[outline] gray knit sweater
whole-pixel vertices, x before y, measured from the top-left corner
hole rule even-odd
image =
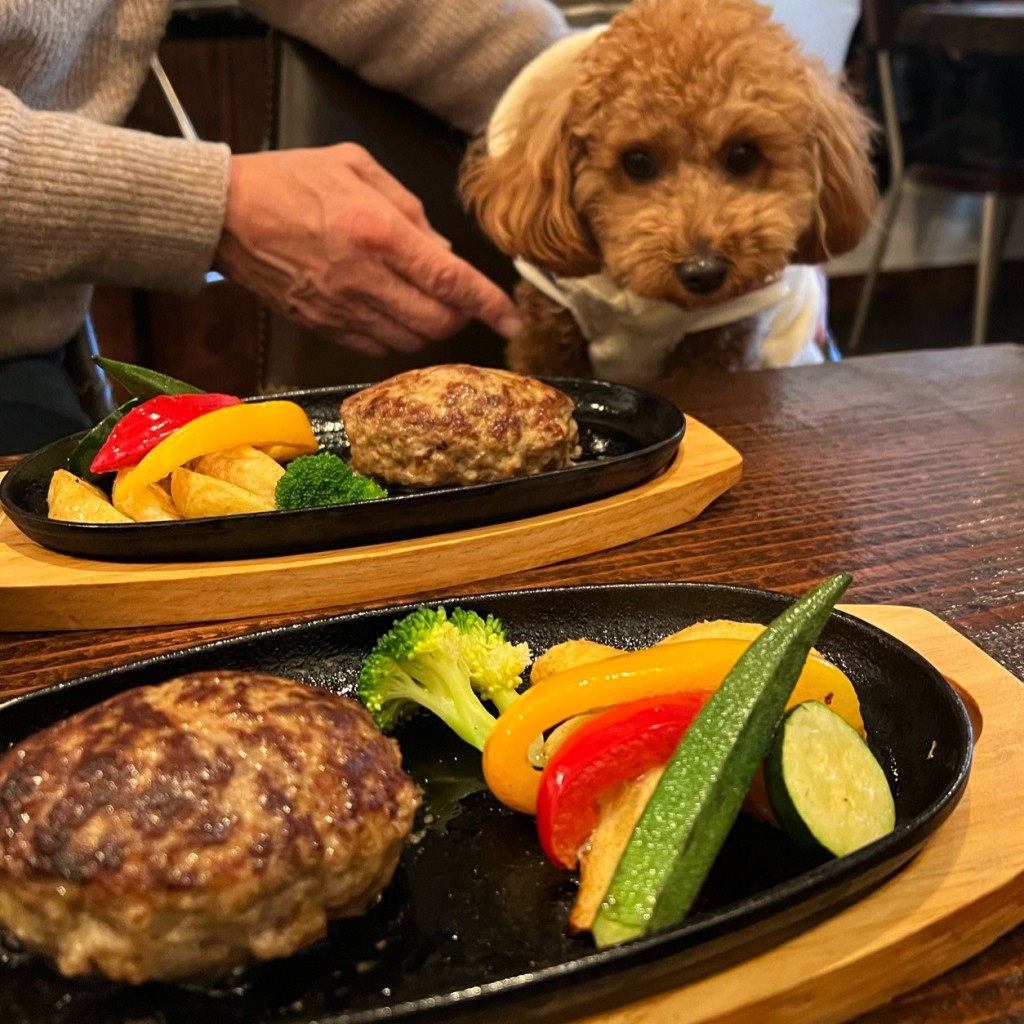
[[[55,348],[78,329],[87,308],[93,283],[177,291],[195,291],[209,268],[222,227],[229,171],[229,151],[225,145],[165,138],[119,127],[137,96],[172,10],[173,0],[0,0],[0,358]],[[313,44],[372,83],[402,93],[458,127],[471,131],[481,128],[505,85],[525,62],[567,30],[558,9],[541,0],[245,0],[244,5],[267,22]]]

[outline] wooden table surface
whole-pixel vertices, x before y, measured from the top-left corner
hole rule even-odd
[[[497,589],[642,580],[729,582],[797,593],[840,569],[855,574],[846,602],[918,605],[940,616],[1021,679],[1024,672],[1024,346],[993,346],[860,357],[821,367],[697,378],[659,389],[727,439],[745,457],[744,479],[695,521],[675,530],[598,554],[459,589],[456,593],[478,593]],[[161,652],[282,622],[277,618],[191,626],[61,633],[0,633],[0,696],[8,696]],[[986,1024],[1024,1020],[1024,930],[1023,926],[963,966],[860,1019],[878,1024],[900,1021]],[[0,470],[14,463],[0,458]]]

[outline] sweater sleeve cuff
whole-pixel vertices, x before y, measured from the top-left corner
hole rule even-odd
[[[20,283],[63,281],[129,286],[172,291],[198,290],[211,263],[224,221],[231,151],[225,145],[181,140],[95,123],[73,115],[30,111],[17,103],[0,106],[0,189],[5,195],[0,217],[4,237],[0,242],[0,264]]]

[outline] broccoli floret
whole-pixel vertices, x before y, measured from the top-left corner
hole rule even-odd
[[[275,502],[278,509],[293,510],[356,502],[387,497],[387,491],[372,479],[354,472],[344,460],[332,452],[321,452],[316,454],[297,457],[288,464],[276,487]]]
[[[518,695],[522,674],[531,662],[531,654],[527,643],[513,644],[508,641],[505,626],[495,616],[488,614],[486,619],[474,612],[456,608],[451,615],[451,621],[463,636],[465,656],[469,665],[474,688],[483,698],[492,702],[501,713],[506,709]]]
[[[381,729],[386,732],[421,705],[442,719],[459,737],[481,751],[496,719],[479,698],[482,692],[497,705],[496,695],[512,697],[530,657],[526,644],[512,646],[504,638],[504,630],[499,622],[455,609],[450,620],[444,608],[421,607],[396,622],[378,641],[362,666],[357,692]]]

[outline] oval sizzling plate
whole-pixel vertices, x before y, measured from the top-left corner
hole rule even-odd
[[[400,736],[406,767],[426,790],[417,841],[407,845],[400,868],[378,906],[363,918],[333,924],[325,941],[294,957],[249,967],[221,984],[127,988],[100,982],[66,981],[37,959],[15,955],[0,970],[0,1004],[8,1009],[4,1024],[86,1020],[102,1024],[145,1018],[175,1024],[206,1020],[252,1024],[362,1024],[459,1018],[487,1021],[513,1013],[551,1022],[677,986],[778,943],[863,895],[904,865],[951,812],[966,786],[973,751],[969,718],[959,698],[935,669],[899,641],[851,616],[834,614],[817,646],[852,677],[861,699],[870,742],[894,785],[898,823],[894,833],[842,860],[815,861],[797,852],[778,831],[741,816],[692,915],[674,927],[619,947],[596,952],[588,937],[565,935],[564,924],[575,893],[575,878],[551,866],[540,851],[533,820],[500,807],[481,783],[478,754],[425,714],[410,721]],[[186,650],[54,687],[0,706],[0,747],[130,686],[159,682],[185,672],[221,668],[277,673],[347,693],[355,683],[362,659],[395,619],[412,605],[298,624]],[[528,640],[535,654],[564,639],[587,636],[627,648],[646,646],[696,620],[722,618],[767,622],[792,600],[782,594],[708,584],[637,584],[513,592],[436,602],[498,614],[514,641]]]
[[[297,511],[282,511],[169,522],[126,524],[71,523],[47,519],[46,493],[53,470],[64,466],[80,435],[58,441],[22,459],[0,482],[0,504],[18,528],[40,545],[69,554],[104,560],[162,562],[254,558],[347,547],[430,535],[537,515],[592,501],[632,488],[667,468],[677,451],[685,430],[685,416],[667,400],[641,390],[605,382],[541,377],[573,397],[582,451],[571,467],[493,483],[402,492],[376,501]],[[348,445],[339,411],[341,401],[365,385],[276,394],[267,398],[294,400],[306,409],[322,447],[347,457]]]

